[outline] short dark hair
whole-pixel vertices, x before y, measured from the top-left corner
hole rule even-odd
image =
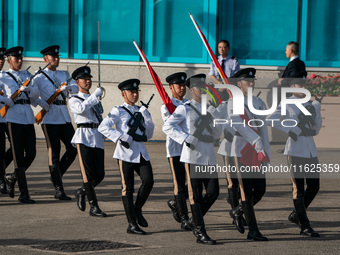
[[[225,43],[228,48],[230,48],[230,44],[228,40],[221,40],[217,43],[220,44],[221,42]]]
[[[299,44],[296,42],[292,41],[288,43],[288,47],[289,45],[294,55],[298,55],[299,53]]]

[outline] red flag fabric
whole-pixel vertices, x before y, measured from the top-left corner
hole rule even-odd
[[[176,108],[172,102],[170,97],[169,97],[162,84],[159,77],[158,76],[151,66],[146,57],[144,53],[134,40],[133,42],[134,44],[141,57],[147,68],[149,72],[150,73],[155,85],[162,100],[164,104],[168,110],[171,115],[175,110]]]

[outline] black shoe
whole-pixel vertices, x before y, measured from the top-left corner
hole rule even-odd
[[[315,232],[309,224],[307,226],[303,227],[301,227],[301,229],[300,234],[303,235],[311,237],[320,237],[319,233]]]
[[[96,202],[91,201],[89,202],[90,204],[90,209],[89,214],[90,216],[101,217],[107,217],[106,213],[105,213],[102,211],[101,210]]]
[[[72,199],[68,196],[67,196],[65,192],[56,191],[55,195],[54,196],[55,199],[62,200],[70,200]]]
[[[188,225],[193,232],[195,228],[192,216],[190,219],[189,217],[188,224]]]
[[[185,231],[192,231],[192,229],[189,223],[189,220],[183,220],[181,223],[181,229]]]
[[[143,227],[148,227],[148,223],[146,219],[144,217],[142,213],[142,212],[141,208],[135,208],[135,212],[138,225],[142,226]]]
[[[195,228],[194,233],[194,234],[197,238],[196,242],[198,243],[210,245],[216,245],[216,241],[211,239],[207,234],[204,228],[205,227],[199,227],[199,226]]]
[[[264,237],[260,232],[261,231],[255,230],[249,230],[248,234],[247,239],[257,241],[268,241],[268,238]]]
[[[82,188],[75,190],[75,196],[77,203],[78,208],[82,211],[85,211],[86,207],[85,196],[85,190],[84,192],[83,188]]]
[[[5,179],[5,181],[7,185],[8,195],[12,198],[14,198],[15,194],[15,189],[16,177],[15,179],[14,174],[6,174]]]
[[[300,227],[301,227],[300,224],[297,213],[295,213],[297,212],[293,210],[288,217],[288,220],[293,223],[299,226]]]
[[[230,215],[233,219],[233,223],[238,231],[242,234],[245,232],[244,226],[241,218],[243,213],[241,205],[238,206],[234,208],[230,211],[229,212]]]
[[[132,234],[146,235],[146,232],[141,229],[137,224],[133,223],[129,223],[129,225],[127,229],[127,233]]]
[[[173,200],[168,200],[168,202],[167,203],[173,214],[174,219],[179,223],[181,223],[181,221],[179,217],[175,203],[175,201]]]
[[[0,193],[3,194],[8,194],[7,186],[5,182],[5,180],[2,180],[0,184]]]
[[[20,203],[33,204],[36,202],[33,200],[28,196],[20,196],[18,199],[18,200]]]

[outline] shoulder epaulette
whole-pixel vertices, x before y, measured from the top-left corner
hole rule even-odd
[[[236,60],[238,60],[238,58],[234,56],[232,56],[231,59]]]

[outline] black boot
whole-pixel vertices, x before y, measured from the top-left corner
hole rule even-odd
[[[256,241],[268,241],[268,239],[262,235],[258,229],[257,223],[253,206],[252,201],[248,200],[244,201],[242,201],[242,206],[244,214],[246,218],[247,223],[249,227],[249,231],[247,236],[247,240],[248,239]]]
[[[233,223],[238,231],[239,231],[242,235],[245,231],[242,219],[243,212],[242,207],[240,204],[239,206],[238,190],[237,188],[231,188],[227,190],[230,197],[232,209],[229,213],[230,217],[233,219]]]
[[[300,224],[300,222],[299,222],[297,214],[295,210],[293,210],[288,217],[288,220],[293,223],[299,226],[300,227],[301,227]]]
[[[64,200],[71,200],[71,198],[66,195],[64,191],[62,180],[59,168],[59,164],[55,164],[51,166],[49,166],[49,168],[52,182],[55,188],[55,193],[54,197],[55,199]]]
[[[3,194],[8,194],[7,187],[5,180],[5,164],[4,160],[1,160],[0,165],[0,193]]]
[[[15,194],[15,186],[17,179],[15,173],[11,174],[6,174],[5,176],[5,180],[7,187],[8,195],[12,198],[14,198]]]
[[[127,229],[127,233],[132,234],[137,234],[144,235],[146,234],[138,225],[136,221],[136,216],[135,209],[133,203],[133,199],[132,197],[122,196],[122,199],[125,211],[127,218],[129,224]]]
[[[77,203],[78,208],[82,211],[85,211],[86,207],[85,195],[85,191],[84,184],[81,188],[76,190],[75,192],[75,196]]]
[[[17,168],[16,167],[15,172],[17,179],[20,192],[20,196],[18,200],[19,202],[23,203],[32,204],[36,202],[30,198],[27,185],[27,181],[25,173],[25,168],[21,167],[22,168]]]
[[[183,194],[179,194],[175,196],[176,206],[178,213],[178,215],[181,221],[181,229],[186,231],[190,231],[192,230],[190,226],[188,221],[189,219],[188,215],[188,211],[186,203],[186,199],[185,199]]]
[[[85,185],[84,186],[87,197],[90,205],[90,209],[89,214],[90,216],[101,217],[105,217],[107,216],[106,213],[102,212],[98,205],[96,194],[93,186],[92,183],[88,182],[83,184]]]
[[[193,218],[195,228],[193,232],[194,234],[197,238],[196,242],[198,243],[210,245],[215,245],[216,243],[216,241],[211,239],[207,234],[205,228],[205,226],[203,216],[201,210],[201,205],[199,204],[195,204],[191,205],[191,210]]]
[[[168,200],[167,204],[168,206],[171,210],[173,214],[174,219],[179,223],[181,223],[181,221],[178,214],[176,206],[175,200]]]
[[[310,225],[310,223],[306,213],[306,210],[304,205],[304,201],[303,197],[299,197],[301,198],[295,199],[293,200],[295,209],[297,214],[297,217],[299,221],[301,230],[299,234],[304,235],[312,237],[319,237],[320,235],[316,232],[314,231]]]
[[[138,192],[135,203],[135,210],[137,221],[138,224],[143,227],[148,227],[148,223],[144,217],[142,213],[142,208],[147,200],[147,198],[148,198],[153,186],[153,182],[151,182],[148,184],[147,184],[143,182]]]

